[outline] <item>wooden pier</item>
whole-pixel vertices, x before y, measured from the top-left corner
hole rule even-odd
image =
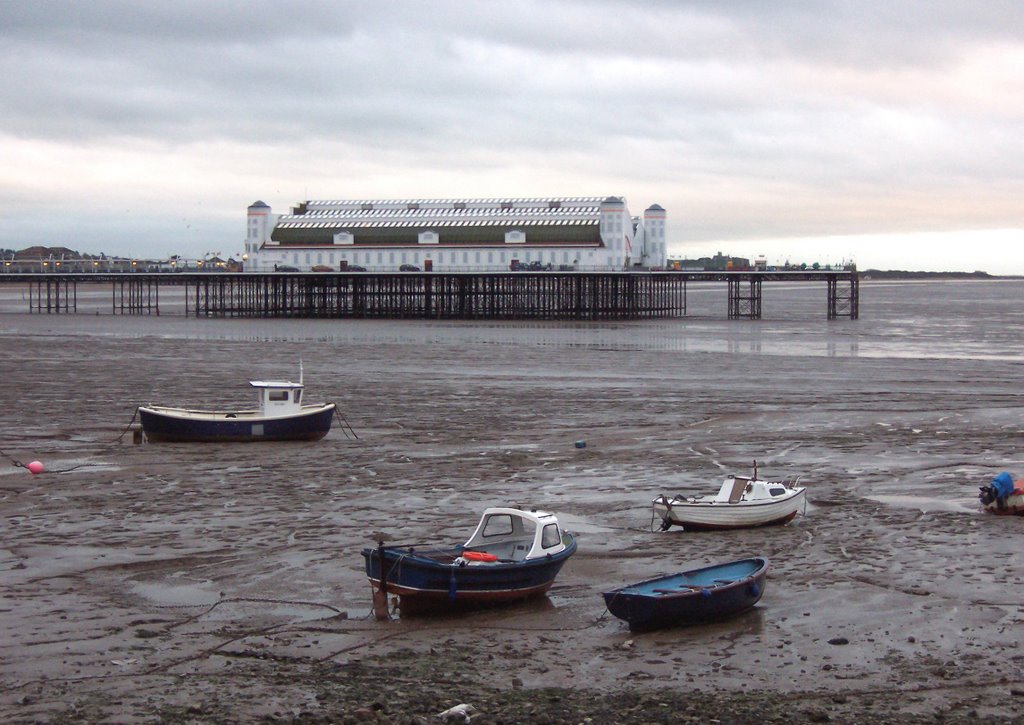
[[[78,285],[110,284],[112,314],[141,315],[161,313],[160,287],[171,286],[184,287],[184,315],[215,318],[329,318],[535,320],[624,320],[686,317],[688,285],[725,282],[728,319],[761,319],[764,285],[776,282],[823,282],[826,319],[859,318],[859,274],[855,271],[819,270],[812,271],[642,272],[472,272],[204,273],[98,273],[0,274],[0,282],[29,284],[29,312],[70,313],[77,311]]]

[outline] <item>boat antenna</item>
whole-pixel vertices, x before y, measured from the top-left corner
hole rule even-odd
[[[299,384],[303,386],[303,368],[302,359],[300,356],[300,379]]]
[[[757,464],[756,459],[754,459],[753,464],[753,479],[757,481]]]

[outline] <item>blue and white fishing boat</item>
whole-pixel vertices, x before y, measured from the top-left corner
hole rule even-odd
[[[302,404],[304,386],[301,382],[250,381],[250,385],[257,389],[259,396],[259,408],[247,410],[200,410],[153,405],[139,406],[138,412],[146,438],[152,442],[241,442],[264,441],[314,441],[323,438],[330,430],[336,407],[335,403]]]
[[[561,530],[556,515],[546,512],[496,507],[486,509],[473,535],[463,544],[440,548],[422,546],[380,546],[363,550],[366,573],[375,593],[375,609],[380,617],[386,616],[386,603],[382,612],[379,599],[397,595],[402,615],[434,610],[500,604],[545,594],[565,562],[576,552],[577,544],[571,533]]]
[[[769,563],[766,557],[754,557],[655,578],[603,593],[607,608],[615,616],[626,621],[632,629],[649,629],[711,621],[737,615],[754,607],[763,595]]]

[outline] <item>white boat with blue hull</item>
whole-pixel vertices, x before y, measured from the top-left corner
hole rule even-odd
[[[259,394],[259,408],[247,410],[200,410],[154,405],[139,406],[138,412],[146,438],[152,442],[242,442],[265,441],[314,441],[323,438],[330,430],[336,407],[334,403],[302,404],[303,382],[250,381],[250,385],[257,389]]]
[[[563,565],[578,549],[573,535],[561,529],[554,513],[494,506],[485,510],[475,532],[465,544],[444,546],[380,546],[363,550],[366,573],[375,593],[375,608],[383,609],[378,618],[386,617],[386,598],[390,595],[398,596],[402,615],[495,605],[542,595],[550,588]]]

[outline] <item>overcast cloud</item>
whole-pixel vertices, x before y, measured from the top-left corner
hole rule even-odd
[[[797,261],[856,261],[860,267],[975,270],[1024,274],[1024,20],[1024,4],[1009,1],[691,2],[302,2],[0,2],[0,215],[0,247],[19,249],[36,244],[63,245],[85,252],[149,256],[241,253],[247,205],[260,198],[280,212],[306,198],[397,198],[624,195],[635,214],[657,201],[668,210],[670,255],[698,256],[716,251]]]

